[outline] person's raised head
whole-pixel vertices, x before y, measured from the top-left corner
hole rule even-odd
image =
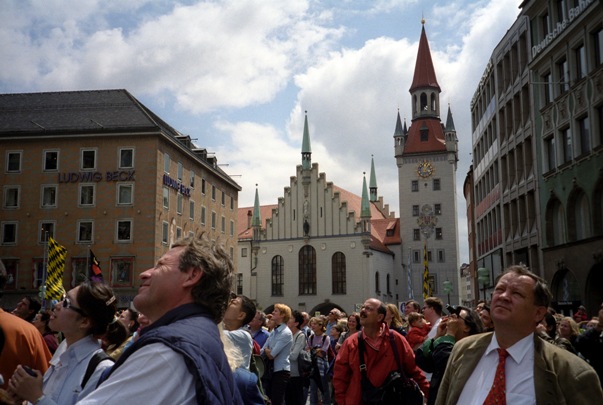
[[[91,324],[90,329],[91,334],[98,337],[102,336],[107,330],[108,325],[115,320],[116,308],[116,298],[112,290],[107,284],[95,282],[85,281],[79,285],[76,295],[78,306],[85,316],[89,318]]]

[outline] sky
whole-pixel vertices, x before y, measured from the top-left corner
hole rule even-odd
[[[459,159],[456,177],[460,262],[468,262],[466,206],[462,188],[471,160],[471,138],[470,103],[493,50],[518,16],[520,0],[231,0],[227,1],[103,0],[2,0],[0,11],[0,93],[110,89],[125,89],[174,128],[192,138],[197,146],[215,153],[219,164],[241,187],[239,207],[252,207],[257,183],[261,205],[276,204],[300,163],[304,115],[307,110],[313,161],[332,183],[361,196],[364,171],[368,177],[373,155],[379,195],[399,216],[398,185],[393,136],[397,112],[411,124],[410,89],[423,17],[441,94],[442,122],[450,104],[459,141]]]

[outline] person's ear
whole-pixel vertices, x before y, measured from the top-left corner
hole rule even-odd
[[[183,286],[187,287],[191,287],[197,284],[200,280],[203,274],[203,270],[200,268],[196,267],[192,267],[189,271],[185,273],[186,275],[185,282],[184,280]]]

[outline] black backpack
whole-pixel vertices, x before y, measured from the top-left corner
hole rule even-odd
[[[101,351],[94,354],[90,360],[87,367],[85,374],[81,383],[82,390],[86,385],[88,381],[100,363],[105,360],[110,360],[115,363],[115,360],[103,351]]]

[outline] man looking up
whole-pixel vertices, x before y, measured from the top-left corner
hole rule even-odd
[[[205,233],[177,241],[157,262],[155,266],[141,273],[141,285],[133,303],[150,321],[150,325],[141,330],[140,338],[125,351],[113,367],[107,379],[90,395],[82,400],[81,404],[206,404],[213,403],[228,404],[241,402],[221,341],[217,325],[222,319],[229,301],[234,274],[231,260],[222,245],[211,241]]]
[[[419,385],[426,396],[430,386],[422,372],[416,365],[413,351],[404,337],[396,332],[389,329],[384,320],[387,312],[386,307],[381,301],[372,298],[365,301],[360,311],[360,323],[363,327],[362,331],[354,334],[345,340],[337,355],[334,368],[333,385],[335,389],[335,397],[337,405],[350,405],[362,403],[362,390],[359,353],[359,333],[364,341],[365,350],[364,355],[367,377],[374,387],[381,387],[391,371],[397,371],[398,367],[395,357],[395,353],[391,345],[390,334],[392,334],[400,357],[400,363],[407,377],[415,380]]]
[[[603,403],[603,392],[596,373],[585,361],[571,353],[546,342],[535,334],[536,327],[544,317],[552,296],[544,281],[521,264],[508,268],[496,282],[491,304],[491,314],[495,327],[494,332],[484,333],[466,337],[454,345],[438,394],[436,404],[492,404],[533,404],[537,403],[596,404]]]
[[[31,322],[39,311],[41,307],[41,305],[39,301],[33,297],[29,296],[24,296],[21,300],[13,310],[11,313],[23,319],[28,322]]]
[[[428,334],[428,338],[432,338],[436,335],[438,327],[442,317],[443,305],[443,301],[436,297],[428,297],[425,301],[423,309],[423,314],[425,318],[431,325],[431,329]]]
[[[244,327],[256,316],[256,306],[249,298],[243,295],[238,296],[233,294],[228,307],[224,315],[224,332],[227,338],[240,350],[243,357],[243,368],[249,370],[253,347],[252,338],[250,332]]]
[[[249,322],[249,326],[250,332],[254,341],[258,344],[260,348],[264,345],[269,335],[269,334],[264,328],[266,321],[266,315],[264,312],[257,310],[254,318]]]

